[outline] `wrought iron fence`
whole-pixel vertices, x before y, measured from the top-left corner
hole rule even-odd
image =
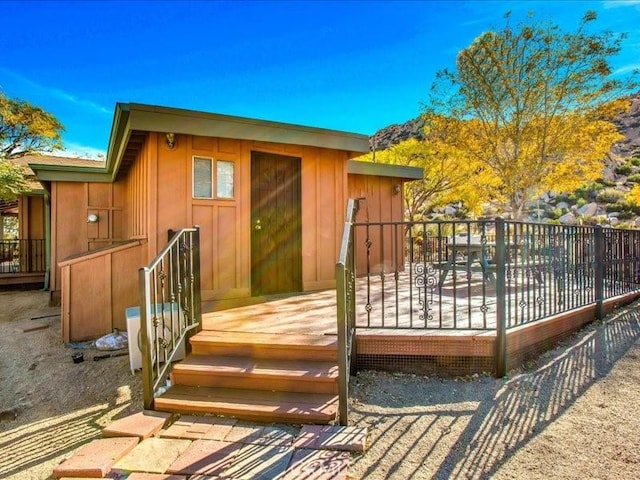
[[[0,274],[42,273],[46,271],[45,242],[43,239],[16,239],[14,240],[0,240]]]
[[[172,364],[182,349],[188,349],[188,337],[196,333],[201,329],[201,316],[199,229],[195,227],[169,233],[170,241],[150,265],[139,270],[141,326],[142,364],[144,406],[149,409],[153,407],[154,396],[163,387],[170,372]]]
[[[353,234],[354,236],[353,222],[358,209],[358,201],[350,199],[347,206],[347,212],[339,258],[336,266],[337,296],[338,349],[339,382],[339,421],[341,425],[348,425],[348,395],[350,374],[355,363],[353,359],[356,353],[355,340],[356,317],[355,290],[355,262]]]
[[[640,289],[640,232],[598,227],[550,225],[518,222],[497,219],[482,221],[396,222],[354,223],[358,327],[390,329],[408,329],[495,330],[502,321],[506,329],[536,321],[583,306],[597,304],[601,310],[602,300]]]

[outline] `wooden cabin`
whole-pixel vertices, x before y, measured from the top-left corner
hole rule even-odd
[[[368,136],[351,133],[209,113],[137,104],[116,104],[106,162],[97,166],[36,163],[30,165],[50,200],[50,284],[52,302],[61,302],[64,341],[76,341],[99,337],[115,328],[126,329],[125,308],[139,304],[137,269],[150,263],[167,242],[169,231],[195,225],[200,226],[202,299],[210,302],[273,294],[310,291],[335,287],[334,270],[342,234],[347,200],[351,197],[364,197],[369,218],[402,220],[403,212],[402,183],[423,176],[419,169],[352,161],[369,150]]]
[[[102,166],[103,162],[83,159],[41,155],[26,155],[9,161],[24,168],[30,191],[14,200],[0,200],[0,287],[21,285],[36,288],[48,287],[48,277],[50,269],[49,252],[50,240],[46,237],[49,231],[50,209],[48,193],[36,179],[34,173],[29,167],[30,162],[47,165],[53,168],[61,166]]]

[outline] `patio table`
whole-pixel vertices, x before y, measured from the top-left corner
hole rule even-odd
[[[491,285],[495,285],[495,264],[490,263],[487,253],[488,248],[495,247],[494,242],[480,243],[475,242],[473,243],[461,243],[449,244],[446,246],[448,253],[448,259],[441,267],[439,283],[441,287],[450,271],[481,272],[485,281],[488,281]]]

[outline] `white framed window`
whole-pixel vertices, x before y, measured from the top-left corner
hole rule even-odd
[[[234,197],[234,169],[235,165],[234,162],[221,160],[216,162],[216,198],[233,199]]]
[[[204,198],[208,199],[213,198],[213,158],[194,156],[193,159],[193,198]]]
[[[233,199],[235,195],[234,179],[235,177],[235,165],[234,161],[216,160],[210,157],[193,156],[193,198],[206,199]]]

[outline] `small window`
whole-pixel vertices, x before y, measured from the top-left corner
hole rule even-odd
[[[216,185],[216,194],[217,198],[231,199],[234,198],[234,163],[227,161],[216,161],[216,174],[217,178]]]
[[[213,159],[204,157],[193,157],[193,194],[194,198],[213,198]]]
[[[212,199],[212,198],[229,199],[233,199],[235,194],[234,183],[234,174],[235,164],[231,161],[215,161],[215,171],[214,168],[214,159],[207,157],[203,157],[193,156],[193,198]],[[215,192],[213,189],[215,184]]]

